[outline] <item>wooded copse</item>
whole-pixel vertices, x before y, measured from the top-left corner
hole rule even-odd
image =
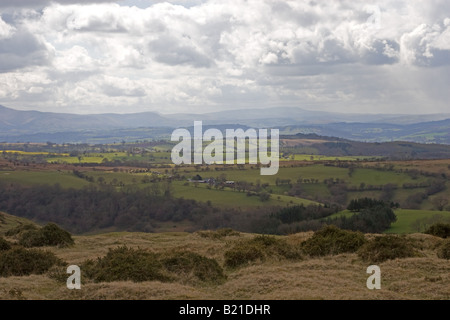
[[[317,230],[325,224],[333,224],[345,229],[357,230],[365,232],[381,232],[387,229],[395,219],[395,215],[389,206],[378,200],[373,200],[369,206],[351,218],[340,217],[332,219],[327,217],[344,209],[338,205],[300,205],[284,208],[277,206],[249,208],[217,208],[208,203],[187,199],[173,197],[170,190],[170,183],[160,185],[158,191],[155,186],[140,189],[136,188],[126,188],[118,190],[109,185],[84,187],[80,189],[62,188],[58,185],[42,185],[27,187],[16,184],[0,184],[0,210],[42,223],[51,221],[74,233],[79,234],[111,228],[118,230],[152,232],[158,223],[171,222],[175,224],[184,221],[190,221],[192,231],[202,229],[212,229],[228,227],[241,231],[271,234],[285,234],[308,230]]]

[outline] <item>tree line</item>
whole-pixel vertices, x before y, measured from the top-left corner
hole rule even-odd
[[[80,189],[65,189],[57,185],[44,185],[28,187],[15,184],[2,184],[0,188],[0,209],[14,215],[40,222],[53,222],[74,233],[81,233],[113,227],[120,230],[152,232],[155,222],[190,220],[197,223],[201,218],[214,210],[210,205],[192,200],[175,198],[171,196],[169,187],[164,190],[156,190],[152,188],[125,188],[119,191],[110,186],[90,186]]]

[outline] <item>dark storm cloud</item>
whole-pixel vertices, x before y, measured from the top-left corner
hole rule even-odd
[[[362,55],[361,60],[370,65],[376,65],[391,64],[399,62],[399,56],[398,58],[400,48],[399,44],[395,41],[389,40],[384,40],[376,39],[372,44],[371,48]]]
[[[11,37],[3,39],[0,39],[0,72],[8,72],[30,66],[43,65],[47,64],[50,58],[50,54],[46,46],[33,35],[27,32],[22,31],[18,31]]]

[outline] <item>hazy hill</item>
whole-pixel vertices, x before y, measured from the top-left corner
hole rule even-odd
[[[393,160],[422,159],[445,159],[450,158],[450,145],[440,144],[428,144],[404,141],[374,142],[364,142],[332,137],[322,136],[315,134],[299,134],[293,135],[283,135],[280,137],[284,145],[288,145],[294,148],[300,153],[311,153],[329,156],[381,156]]]
[[[332,136],[359,141],[376,142],[399,141],[408,141],[420,143],[435,143],[450,144],[450,118],[445,120],[399,125],[401,124],[379,123],[346,123],[342,122],[323,125],[306,125],[288,126],[281,128],[281,132],[288,134],[304,133],[306,134],[313,133],[325,136]]]
[[[316,125],[340,122],[351,123],[376,123],[399,124],[405,125],[428,121],[435,121],[450,118],[450,114],[414,115],[406,115],[396,114],[392,115],[382,114],[355,114],[331,112],[319,111],[314,111],[293,107],[273,107],[275,108],[259,109],[231,110],[207,113],[201,115],[193,114],[179,114],[163,115],[172,119],[181,120],[190,120],[191,122],[195,120],[204,120],[211,124],[236,123],[236,120],[241,124],[253,127],[266,127],[283,126],[295,124],[312,124]]]
[[[3,136],[9,136],[23,134],[50,133],[97,129],[98,130],[104,130],[120,128],[155,127],[169,126],[174,127],[178,125],[177,121],[173,121],[169,119],[152,112],[129,114],[100,114],[84,115],[30,111],[20,111],[0,106],[0,134]]]
[[[169,137],[174,128],[183,127],[192,127],[195,120],[202,120],[205,127],[210,126],[221,128],[226,125],[230,128],[240,127],[267,128],[279,128],[283,134],[309,133],[337,137],[360,141],[378,142],[399,140],[426,143],[435,143],[450,144],[450,114],[432,115],[387,115],[349,114],[305,110],[300,108],[281,108],[233,110],[200,114],[178,114],[164,115],[153,112],[148,112],[129,114],[100,114],[84,115],[30,111],[20,111],[0,106],[0,142],[44,142],[49,141],[57,143],[68,142],[104,143],[124,140],[131,141],[142,139],[156,139]]]

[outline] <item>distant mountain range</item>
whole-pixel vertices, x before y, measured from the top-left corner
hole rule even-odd
[[[85,115],[31,111],[20,111],[0,106],[0,142],[44,142],[49,141],[57,143],[72,142],[103,143],[124,140],[136,140],[168,137],[175,128],[192,126],[194,121],[202,120],[205,126],[228,127],[278,128],[282,134],[312,133],[360,141],[378,142],[399,140],[426,143],[435,143],[450,144],[450,114],[415,115],[357,114],[348,114],[306,110],[299,108],[285,108],[253,109],[224,111],[201,114],[178,114],[164,115],[153,112],[148,112],[129,114],[97,114]]]
[[[422,122],[411,124],[370,123],[345,123],[343,122],[320,125],[300,125],[283,127],[282,133],[287,134],[291,134],[302,133],[306,134],[313,133],[323,136],[332,136],[356,141],[373,142],[405,141],[421,143],[429,143],[450,144],[450,119],[444,119],[446,120]]]

